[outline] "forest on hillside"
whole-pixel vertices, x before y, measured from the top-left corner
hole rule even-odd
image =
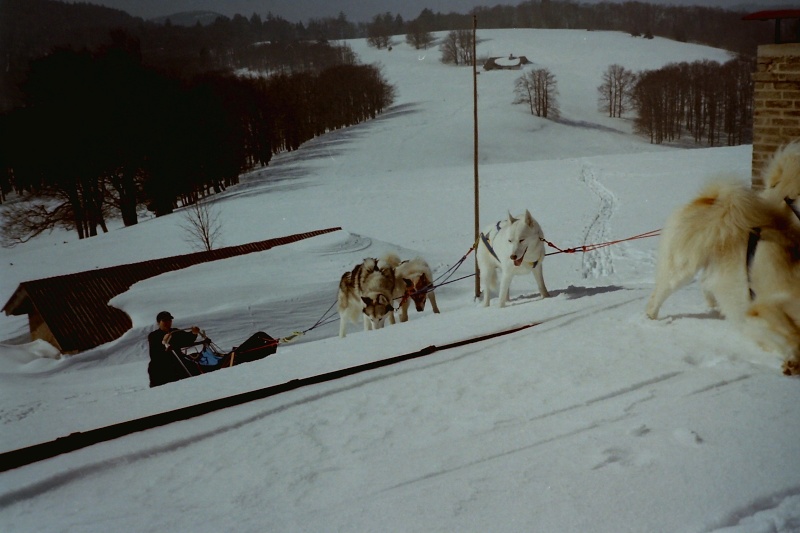
[[[473,16],[477,16],[479,28],[535,28],[609,30],[628,32],[634,35],[653,35],[685,42],[696,42],[729,50],[739,55],[754,56],[758,45],[772,42],[774,29],[772,22],[742,21],[743,12],[698,6],[679,7],[634,1],[587,4],[566,0],[528,0],[517,4],[475,8],[468,13],[440,13],[424,8],[413,21],[388,13],[378,13],[368,22],[350,22],[343,13],[336,17],[314,17],[312,12],[305,23],[293,23],[269,14],[249,13],[229,17],[219,16],[209,24],[179,25],[168,19],[162,22],[147,21],[116,10],[87,3],[68,4],[53,0],[4,0],[0,5],[0,55],[6,63],[0,71],[0,112],[18,104],[21,98],[15,87],[24,75],[29,61],[46,54],[57,47],[85,48],[92,49],[108,43],[110,29],[123,30],[140,41],[143,63],[184,75],[210,70],[253,67],[291,71],[323,68],[339,61],[337,49],[310,46],[298,47],[297,43],[321,43],[368,36],[377,32],[400,36],[415,32],[446,31],[471,28]],[[796,28],[787,28],[785,33],[790,36]]]
[[[638,130],[655,142],[670,141],[689,131],[696,142],[739,144],[748,140],[747,105],[752,97],[745,74],[759,44],[771,41],[772,26],[741,20],[742,13],[712,8],[660,6],[638,2],[587,4],[557,0],[529,0],[514,6],[479,7],[466,14],[423,11],[411,22],[390,13],[377,13],[370,23],[353,23],[342,14],[335,18],[311,18],[305,23],[294,23],[269,15],[215,17],[210,23],[185,25],[142,20],[117,10],[86,3],[68,4],[53,0],[5,0],[0,3],[0,55],[6,63],[0,71],[0,136],[8,141],[0,145],[0,202],[5,204],[1,228],[4,244],[13,246],[55,226],[74,228],[81,239],[105,231],[107,217],[120,217],[126,225],[136,224],[141,205],[160,216],[238,182],[239,174],[258,165],[267,165],[275,153],[294,149],[315,136],[373,118],[393,103],[394,91],[376,66],[362,64],[342,39],[365,37],[375,46],[388,46],[399,36],[414,46],[433,46],[432,31],[466,31],[477,17],[480,28],[559,28],[624,31],[636,36],[659,36],[729,49],[743,59],[718,72],[711,66],[675,66],[672,72],[636,77],[638,84],[614,89],[639,111]],[[728,73],[734,84],[723,93],[701,89],[697,79]],[[694,103],[673,110],[670,93]],[[738,107],[740,112],[728,116],[723,110]],[[702,109],[722,110],[710,115]],[[254,70],[259,76],[241,75]]]

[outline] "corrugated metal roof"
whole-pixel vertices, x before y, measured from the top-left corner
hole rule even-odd
[[[133,326],[127,313],[107,305],[110,299],[126,291],[136,282],[164,273],[203,263],[266,250],[273,247],[336,231],[342,230],[336,227],[209,251],[157,259],[30,281],[22,282],[2,309],[8,315],[22,315],[36,311],[47,325],[64,353],[83,351],[117,339]]]

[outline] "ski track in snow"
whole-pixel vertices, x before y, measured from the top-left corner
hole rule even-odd
[[[594,170],[587,165],[583,165],[579,180],[586,184],[589,189],[599,197],[599,207],[596,215],[584,233],[582,245],[590,245],[602,243],[611,240],[610,221],[617,209],[617,200],[614,194],[602,185],[598,180]],[[614,266],[610,247],[603,247],[598,249],[585,252],[582,257],[582,275],[584,279],[606,276],[614,273]]]

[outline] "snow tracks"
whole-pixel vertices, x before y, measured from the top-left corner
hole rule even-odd
[[[579,179],[599,198],[599,204],[597,212],[585,231],[582,240],[582,245],[589,245],[612,241],[610,222],[616,211],[618,202],[616,196],[598,181],[595,170],[584,163]],[[614,268],[611,247],[603,247],[598,249],[585,252],[582,257],[582,278],[596,278],[614,273]]]

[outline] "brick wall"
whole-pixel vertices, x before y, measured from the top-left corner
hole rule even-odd
[[[752,168],[753,186],[760,189],[763,185],[760,174],[766,160],[780,146],[800,137],[800,43],[767,44],[758,47],[757,67],[754,76],[754,124]]]

